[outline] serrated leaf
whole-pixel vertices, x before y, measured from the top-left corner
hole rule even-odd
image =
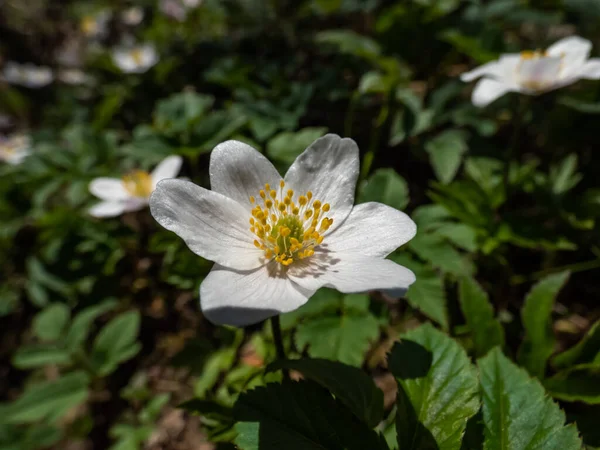
[[[398,383],[399,389],[397,402],[396,427],[399,448],[403,450],[409,449],[438,448],[459,450],[469,418],[476,414],[479,409],[477,370],[471,363],[464,349],[448,336],[428,324],[404,334],[401,341],[395,344],[389,357],[388,366]]]
[[[71,408],[83,402],[87,398],[89,378],[84,372],[79,371],[67,374],[56,380],[39,383],[26,390],[24,394],[15,401],[8,404],[0,404],[0,422],[13,424],[30,423],[43,419],[53,422],[59,419]]]
[[[92,364],[99,375],[103,376],[111,372],[122,362],[134,356],[140,350],[140,345],[136,341],[138,335],[140,322],[140,316],[138,311],[130,311],[121,314],[110,321],[99,333],[96,337],[92,350],[91,359]]]
[[[306,358],[297,360],[280,360],[268,366],[267,371],[282,369],[291,369],[301,372],[305,378],[312,380],[328,390],[358,418],[365,422],[369,427],[373,428],[382,420],[383,412],[383,392],[377,387],[369,376],[360,369],[337,362],[324,359],[310,359]]]
[[[384,203],[394,208],[401,210],[405,208],[409,201],[409,194],[408,185],[403,177],[399,175],[391,168],[377,169],[369,178],[361,184],[360,193],[358,197],[358,202],[363,203],[372,201]]]
[[[600,321],[596,321],[580,342],[571,348],[555,356],[552,361],[553,365],[558,368],[563,368],[577,364],[580,364],[596,362],[600,365]]]
[[[310,380],[299,382],[285,382],[281,384],[269,384],[241,394],[234,407],[234,414],[238,422],[235,427],[238,433],[234,443],[242,450],[361,450],[384,450],[388,449],[384,439],[358,419],[339,401],[333,398],[329,392]]]
[[[544,385],[553,397],[565,401],[573,402],[578,401],[589,404],[600,405],[600,364],[596,363],[594,364],[581,364],[560,372],[548,379],[544,380]]]
[[[582,445],[576,427],[572,425],[565,426],[565,415],[551,399],[547,397],[541,384],[536,380],[529,377],[525,370],[518,367],[505,357],[499,348],[495,348],[478,361],[483,399],[483,413],[485,430],[484,446],[486,450],[580,450]]]
[[[438,179],[444,184],[450,183],[456,175],[462,161],[463,156],[468,149],[466,141],[467,137],[466,133],[460,130],[449,130],[440,134],[426,143],[425,148],[429,154],[431,163],[434,171]]]
[[[302,349],[308,347],[308,353],[311,357],[335,360],[349,365],[358,366],[362,365],[365,355],[371,344],[379,335],[379,325],[377,320],[370,314],[359,315],[351,312],[336,316],[317,317],[298,326],[295,336],[295,341],[297,348]]]
[[[70,309],[65,304],[59,303],[48,305],[46,308],[36,315],[33,321],[33,330],[37,337],[43,340],[50,341],[58,339],[61,335],[70,317]]]
[[[490,302],[487,294],[474,279],[466,277],[460,280],[459,297],[460,306],[472,335],[476,357],[484,356],[492,347],[504,345],[504,331],[501,324],[494,316],[494,310]]]
[[[527,295],[521,314],[523,323],[526,333],[525,337],[518,352],[517,359],[532,375],[541,378],[544,374],[547,360],[552,355],[556,339],[553,332],[551,317],[552,310],[556,296],[569,277],[569,271],[556,274],[549,275],[536,284]]]
[[[66,365],[71,363],[70,353],[66,350],[57,346],[49,344],[38,344],[19,348],[13,356],[12,361],[13,365],[20,369],[31,369],[51,364],[56,365]]]

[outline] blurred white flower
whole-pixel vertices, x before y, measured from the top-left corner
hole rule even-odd
[[[100,39],[104,37],[108,34],[108,25],[113,14],[109,11],[105,10],[96,13],[83,16],[80,21],[80,29],[85,36],[90,39]]]
[[[199,6],[202,2],[202,0],[160,0],[160,10],[166,15],[180,22],[185,20],[189,11]]]
[[[142,7],[137,6],[133,6],[125,10],[121,14],[121,19],[124,24],[131,26],[135,26],[140,24],[144,18],[144,11]]]
[[[535,95],[559,88],[573,83],[581,79],[600,79],[600,58],[588,58],[592,47],[589,41],[577,36],[572,36],[560,40],[551,46],[545,51],[526,51],[516,54],[504,54],[497,60],[485,64],[461,75],[461,80],[468,82],[480,77],[484,77],[477,83],[472,95],[472,101],[477,106],[483,107],[509,92],[518,92],[530,95]]]
[[[9,137],[0,137],[0,160],[12,165],[20,164],[31,152],[31,140],[29,136],[25,134],[16,134]]]
[[[182,160],[181,156],[168,156],[150,173],[140,170],[134,171],[125,175],[121,179],[115,178],[102,177],[92,180],[89,187],[90,192],[103,201],[89,209],[89,214],[95,217],[113,217],[129,211],[137,211],[147,205],[151,194],[160,180],[176,177],[181,168]]]
[[[380,203],[371,202],[353,206],[355,189],[359,171],[359,152],[355,141],[330,134],[318,139],[295,160],[283,179],[266,157],[248,145],[237,141],[226,141],[212,151],[209,170],[212,191],[183,180],[166,180],[159,183],[150,200],[151,213],[161,225],[179,235],[193,252],[216,263],[200,287],[201,308],[206,317],[214,323],[244,326],[301,307],[320,287],[328,286],[345,293],[382,289],[398,294],[405,291],[416,279],[411,271],[385,258],[388,254],[411,239],[416,234],[416,225],[406,214]]]
[[[90,84],[93,82],[93,78],[80,69],[70,68],[60,69],[58,73],[58,78],[62,83],[73,85]]]
[[[128,46],[124,46],[113,50],[112,56],[115,64],[120,70],[126,73],[141,73],[146,71],[157,63],[159,59],[158,53],[152,44],[140,44],[142,45]]]
[[[45,86],[51,83],[54,79],[52,71],[49,67],[42,66],[38,66],[28,63],[24,64],[20,64],[9,60],[4,66],[2,70],[2,77],[6,82],[31,88],[37,88]]]

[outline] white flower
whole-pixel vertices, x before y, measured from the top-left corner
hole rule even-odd
[[[104,37],[108,34],[108,25],[113,14],[108,10],[104,10],[92,15],[86,15],[81,18],[80,25],[81,30],[86,37],[90,39],[100,39]]]
[[[159,181],[177,176],[182,163],[182,158],[178,156],[170,156],[165,159],[150,173],[139,170],[124,175],[121,179],[101,177],[93,180],[90,184],[89,191],[103,201],[89,210],[89,214],[95,217],[113,217],[129,211],[137,211],[147,205],[151,194]]]
[[[525,51],[518,54],[506,54],[501,56],[499,60],[490,62],[460,76],[462,81],[469,82],[479,77],[483,77],[476,86],[472,95],[472,101],[477,106],[485,106],[508,92],[518,92],[530,95],[535,95],[559,88],[573,83],[580,79],[600,79],[600,58],[588,58],[592,47],[589,41],[577,36],[572,36],[560,40],[543,52],[539,51]]]
[[[31,152],[31,141],[29,136],[24,134],[16,134],[7,138],[0,137],[0,160],[12,165],[19,165]]]
[[[134,26],[139,25],[142,21],[144,17],[144,9],[138,6],[134,6],[127,9],[121,13],[121,19],[123,23],[130,26]]]
[[[31,88],[37,88],[45,86],[51,83],[54,78],[52,71],[49,67],[42,66],[38,66],[28,63],[24,64],[20,64],[9,60],[4,66],[2,72],[2,78],[8,83],[20,85]]]
[[[61,82],[72,85],[90,84],[93,82],[93,78],[80,69],[72,68],[63,68],[58,73],[58,78]]]
[[[188,11],[197,7],[202,3],[202,0],[160,0],[160,10],[166,15],[180,22],[185,20],[187,16]]]
[[[212,191],[183,180],[167,180],[160,183],[150,199],[151,213],[161,225],[179,235],[193,252],[216,263],[199,288],[201,307],[206,317],[214,323],[243,326],[301,307],[319,287],[328,286],[345,293],[382,289],[403,293],[416,278],[411,271],[384,258],[390,253],[413,237],[416,231],[415,223],[405,214],[383,204],[371,202],[353,206],[355,189],[359,170],[359,151],[354,141],[330,134],[318,139],[295,160],[283,179],[267,158],[246,144],[236,141],[226,141],[212,151],[209,170]]]
[[[113,50],[113,61],[120,70],[126,73],[142,73],[146,71],[157,63],[159,58],[156,50],[152,44],[142,44],[135,46],[129,46],[123,47]]]

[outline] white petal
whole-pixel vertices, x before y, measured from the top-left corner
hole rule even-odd
[[[600,79],[600,58],[591,58],[586,62],[580,70],[578,74],[579,78],[590,79]]]
[[[267,158],[249,145],[238,141],[230,140],[217,145],[212,151],[210,159],[210,173],[211,189],[232,199],[243,205],[248,205],[251,210],[250,196],[258,197],[260,191],[268,182],[274,189],[278,188],[281,177],[279,173]]]
[[[520,57],[518,54],[503,54],[498,60],[487,63],[461,75],[461,80],[465,82],[469,82],[482,76],[504,81],[508,84],[514,83],[514,73],[519,61]]]
[[[541,92],[553,88],[561,81],[560,78],[564,76],[561,67],[563,63],[560,57],[544,57],[540,58],[523,59],[518,66],[517,77],[519,85],[528,90]]]
[[[249,230],[250,209],[245,208],[235,201],[216,192],[207,190],[190,182],[176,179],[168,179],[160,182],[150,198],[150,207],[152,215],[164,228],[174,232],[183,239],[193,252],[220,265],[238,270],[247,270],[256,268],[264,264],[262,251],[253,246],[254,237]]]
[[[308,290],[316,290],[322,287],[331,287],[345,293],[365,292],[371,290],[406,290],[415,280],[415,276],[412,271],[389,260],[350,253],[339,253],[318,251],[308,259],[289,265],[288,276],[300,286]]]
[[[590,41],[578,36],[569,36],[558,41],[546,49],[546,54],[550,56],[560,56],[568,54],[576,54],[588,56],[592,48],[592,45]]]
[[[330,205],[330,211],[326,215],[334,221],[329,233],[339,227],[349,214],[353,207],[356,184],[359,172],[359,152],[358,147],[352,139],[347,138],[343,139],[333,134],[328,134],[318,139],[301,154],[297,158],[289,169],[285,176],[285,181],[296,191],[296,195],[302,195],[311,190],[314,198]]]
[[[174,155],[166,158],[158,164],[152,172],[151,175],[153,183],[153,188],[155,188],[158,182],[164,179],[175,178],[178,174],[180,170],[183,160],[180,156]]]
[[[495,80],[487,79],[482,79],[477,84],[472,94],[472,101],[475,106],[481,107],[485,106],[507,93],[516,90],[513,87]]]
[[[561,58],[561,79],[577,78],[583,66],[588,58],[592,48],[591,42],[578,36],[570,36],[558,41],[548,48],[546,52],[547,55]],[[564,85],[569,83],[562,83]]]
[[[477,67],[469,72],[466,72],[460,75],[461,81],[466,82],[470,82],[480,77],[485,76],[491,76],[496,75],[499,71],[499,65],[498,61],[492,61]]]
[[[134,60],[131,56],[129,51],[124,49],[114,50],[113,55],[113,60],[116,66],[123,72],[128,73],[136,72],[138,68]]]
[[[100,177],[92,180],[89,186],[90,193],[103,200],[115,201],[129,198],[132,196],[125,190],[122,180],[115,178]]]
[[[203,313],[210,321],[216,324],[243,326],[259,322],[269,317],[294,310],[303,305],[314,292],[300,287],[288,279],[278,262],[273,262],[252,271],[233,271],[216,264],[200,286],[200,302]]]
[[[88,212],[91,216],[100,218],[105,217],[112,217],[117,216],[125,212],[125,202],[104,201],[90,208]]]
[[[347,252],[376,257],[384,257],[413,238],[416,233],[416,224],[405,213],[380,203],[370,202],[356,205],[352,210],[349,216],[340,227],[328,236],[319,247],[334,252]]]

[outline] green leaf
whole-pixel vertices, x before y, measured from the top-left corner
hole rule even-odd
[[[498,55],[482,47],[481,40],[476,38],[465,35],[456,29],[448,29],[439,34],[440,39],[450,44],[458,51],[467,55],[479,63],[484,63],[496,59]]]
[[[67,374],[56,380],[39,383],[26,390],[24,394],[15,401],[8,404],[0,404],[0,423],[10,423],[14,424],[31,423],[44,419],[55,423],[70,409],[85,401],[88,394],[87,388],[89,381],[88,375],[83,372],[79,371]]]
[[[573,97],[562,96],[557,99],[558,103],[581,113],[588,114],[600,114],[600,102],[589,102]]]
[[[321,450],[325,449],[336,450],[384,450],[388,448],[383,438],[359,420],[338,400],[333,398],[329,392],[311,381],[285,382],[281,384],[269,384],[241,394],[234,407],[234,413],[237,420],[236,429],[238,433],[235,443],[241,450]]]
[[[466,140],[468,136],[464,131],[458,130],[449,130],[440,134],[426,143],[425,148],[429,154],[431,163],[434,171],[437,177],[442,183],[447,184],[453,180],[457,173],[464,155],[468,149]]]
[[[379,335],[379,325],[377,319],[370,314],[360,314],[349,312],[338,316],[329,316],[317,317],[298,326],[295,336],[295,342],[298,349],[308,348],[308,354],[314,358],[324,358],[339,361],[343,363],[355,366],[361,366],[365,355],[371,344]]]
[[[25,370],[40,367],[47,365],[67,365],[71,363],[70,353],[66,350],[51,344],[42,344],[38,345],[33,345],[19,348],[12,357],[12,362],[15,367]]]
[[[396,378],[399,388],[397,401],[396,426],[399,449],[409,449],[438,448],[459,450],[469,418],[476,414],[479,409],[477,370],[471,363],[464,349],[448,336],[428,324],[404,334],[401,341],[394,345],[388,360],[389,369]]]
[[[558,368],[565,368],[576,364],[580,364],[596,362],[600,363],[600,320],[593,324],[593,325],[581,341],[571,348],[555,356],[552,361],[553,365]]]
[[[473,264],[459,253],[454,247],[441,236],[433,233],[418,233],[408,244],[409,248],[417,254],[422,259],[431,263],[431,265],[442,270],[442,271],[456,275],[471,275],[474,271]]]
[[[70,309],[65,304],[59,303],[55,303],[48,306],[34,317],[33,322],[33,330],[37,337],[42,340],[49,341],[56,340],[61,336],[66,325],[70,317]]]
[[[504,345],[504,331],[501,324],[494,316],[494,310],[492,305],[489,300],[487,293],[483,290],[475,280],[469,277],[464,277],[460,282],[459,296],[460,306],[472,335],[476,357],[484,356],[492,347]]]
[[[516,366],[503,355],[500,349],[496,348],[489,352],[488,355],[478,361],[483,399],[483,413],[485,430],[484,446],[485,450],[580,450],[582,445],[576,427],[572,425],[565,426],[565,415],[553,401],[545,395],[544,389],[538,381],[530,378],[524,370]]]
[[[298,360],[280,360],[268,366],[267,371],[282,369],[291,369],[301,372],[305,378],[312,380],[328,390],[356,416],[373,429],[382,419],[383,413],[383,393],[374,383],[372,379],[360,369],[337,362],[324,359],[300,359]]]
[[[571,402],[580,401],[589,404],[600,405],[600,363],[583,364],[572,367],[564,371],[560,372],[548,379],[544,380],[544,385],[552,396],[560,400]]]
[[[86,308],[75,316],[70,326],[65,339],[66,346],[71,350],[73,350],[82,345],[88,337],[92,324],[96,318],[109,311],[117,305],[116,301],[108,300],[97,305]]]
[[[447,330],[449,325],[448,320],[446,302],[446,292],[444,287],[443,278],[430,268],[413,260],[407,254],[401,254],[395,253],[390,256],[393,261],[410,269],[415,273],[416,281],[409,287],[406,297],[411,306],[441,325],[443,329]]]
[[[360,191],[358,198],[358,203],[363,203],[373,201],[383,203],[397,209],[402,210],[408,205],[409,199],[409,194],[408,185],[404,178],[399,175],[391,168],[379,169],[373,173],[370,177],[361,184]]]
[[[91,358],[92,364],[97,373],[102,376],[106,375],[115,370],[118,364],[134,356],[141,348],[140,344],[136,342],[139,330],[140,320],[140,315],[138,311],[130,311],[121,314],[110,321],[99,333],[96,337],[92,350]]]
[[[562,272],[557,274],[549,275],[536,284],[531,290],[527,296],[521,313],[523,325],[526,333],[525,337],[518,352],[517,359],[532,375],[542,378],[544,374],[547,360],[552,355],[556,339],[553,333],[551,315],[555,299],[559,291],[565,285],[570,274],[569,272]]]
[[[549,178],[550,179],[552,192],[557,195],[563,194],[575,187],[580,182],[583,177],[582,174],[577,173],[577,154],[573,153],[563,159],[557,166],[553,166],[550,171]]]
[[[375,58],[380,55],[381,50],[377,42],[370,38],[358,34],[353,31],[347,30],[327,30],[316,34],[315,39],[318,44],[332,44],[338,47],[339,52],[353,55],[369,59]]]
[[[286,131],[279,133],[269,140],[267,147],[267,153],[270,158],[289,164],[293,163],[297,156],[301,153],[311,144],[317,139],[323,136],[328,130],[323,127],[315,127],[311,128],[304,128],[296,132]]]

